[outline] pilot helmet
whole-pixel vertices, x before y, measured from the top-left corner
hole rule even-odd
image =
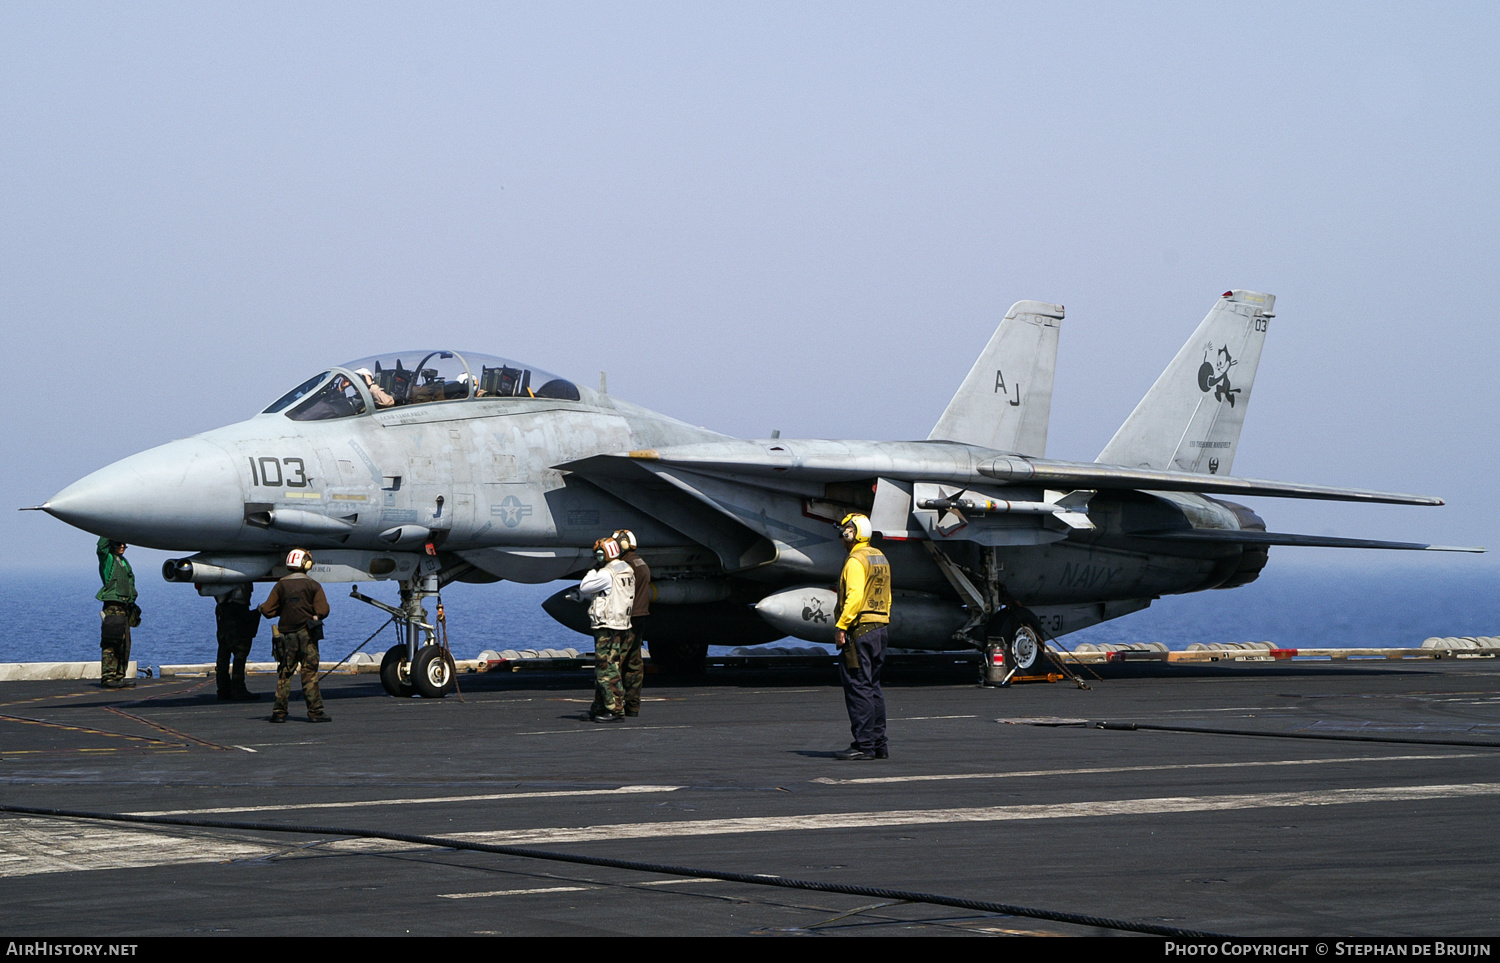
[[[871,539],[873,531],[870,519],[865,515],[857,512],[846,515],[839,523],[840,531],[852,528],[855,542],[866,542]]]
[[[636,538],[633,532],[625,529],[615,531],[611,537],[618,543],[622,552],[628,552],[637,549],[638,545]]]
[[[313,565],[313,559],[308,551],[298,548],[290,551],[286,557],[285,564],[290,571],[308,571]]]
[[[605,537],[597,540],[594,545],[594,553],[596,558],[601,564],[610,561],[618,559],[621,553],[620,544],[612,537]]]

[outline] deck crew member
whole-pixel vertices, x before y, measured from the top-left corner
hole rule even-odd
[[[278,639],[273,639],[273,650],[278,662],[278,679],[271,723],[286,722],[291,677],[300,665],[303,694],[310,722],[327,722],[332,720],[325,712],[317,681],[319,662],[318,642],[322,637],[322,622],[331,612],[323,587],[306,573],[314,565],[311,555],[304,549],[295,549],[288,553],[285,564],[291,573],[277,582],[267,599],[257,609],[265,617],[280,617]]]
[[[629,530],[618,530],[612,536],[622,549],[621,559],[630,565],[635,577],[635,592],[626,651],[622,660],[622,682],[624,693],[624,715],[628,717],[639,716],[644,675],[642,653],[642,621],[649,613],[651,575],[649,567],[637,552],[636,536]]]
[[[218,647],[216,667],[217,698],[221,701],[256,701],[260,696],[247,690],[245,680],[246,665],[260,622],[260,612],[249,605],[252,589],[249,583],[235,585],[218,598],[215,609]]]
[[[102,602],[101,621],[101,683],[103,688],[129,688],[135,685],[134,680],[126,677],[130,661],[131,638],[130,629],[140,624],[140,609],[136,603],[137,593],[131,567],[124,555],[126,545],[101,536],[96,546],[102,587],[95,597]]]
[[[628,646],[635,595],[635,577],[632,567],[620,558],[620,543],[608,537],[596,541],[594,548],[596,567],[585,576],[578,588],[580,598],[590,600],[589,617],[595,640],[595,695],[588,718],[597,724],[623,721],[625,708],[621,666]]]
[[[853,738],[850,748],[834,754],[840,760],[884,759],[888,757],[885,704],[880,679],[886,647],[892,596],[891,570],[886,556],[869,544],[873,529],[868,516],[852,512],[840,522],[840,536],[849,553],[840,575],[835,641],[840,650],[840,672]]]

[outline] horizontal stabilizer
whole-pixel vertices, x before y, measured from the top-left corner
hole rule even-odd
[[[1324,500],[1437,506],[1445,503],[1438,497],[1360,489],[1348,489],[1227,476],[1201,475],[1187,472],[1133,469],[1101,464],[1037,461],[1000,457],[977,467],[979,472],[996,480],[1013,484],[1039,483],[1053,489],[1130,489]]]
[[[1133,537],[1180,541],[1315,547],[1434,551],[1484,553],[1484,547],[1443,546],[1418,543],[1270,532],[1201,529],[1161,532],[1131,532]]]

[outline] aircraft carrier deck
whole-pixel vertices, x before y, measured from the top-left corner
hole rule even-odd
[[[576,670],[462,675],[463,702],[388,698],[374,676],[331,676],[323,683],[332,725],[305,723],[297,694],[289,724],[268,725],[270,678],[252,678],[260,703],[217,703],[211,679],[146,679],[123,693],[72,680],[0,685],[0,749],[5,805],[335,829],[317,835],[0,814],[0,927],[8,936],[325,935],[898,935],[1108,934],[1117,931],[999,912],[450,849],[356,836],[362,831],[420,834],[701,869],[904,890],[1238,936],[1481,937],[1499,932],[1500,659],[1399,662],[1104,666],[1088,692],[1063,683],[979,689],[970,666],[939,662],[894,667],[887,681],[892,757],[884,762],[835,762],[849,735],[838,686],[827,667],[718,667],[694,681],[648,676],[642,716],[608,727],[580,721],[591,697],[590,674]],[[1132,730],[1083,726],[1080,719],[1164,727]]]

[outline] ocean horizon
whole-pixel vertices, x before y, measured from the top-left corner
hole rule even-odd
[[[1416,646],[1431,636],[1500,636],[1500,565],[1472,556],[1432,556],[1325,561],[1304,554],[1271,563],[1255,583],[1236,589],[1162,597],[1146,610],[1063,637],[1066,648],[1084,642],[1159,642],[1178,650],[1196,642],[1270,641],[1283,648]],[[0,618],[8,630],[0,641],[0,662],[80,661],[98,659],[97,570],[81,567],[46,571],[0,570]],[[592,640],[553,621],[541,608],[541,601],[567,585],[563,582],[532,585],[504,582],[487,585],[451,584],[442,592],[452,649],[457,658],[472,658],[485,650],[563,648],[592,649]],[[134,564],[144,621],[133,633],[133,656],[142,666],[212,662],[216,654],[214,599],[199,596],[192,586],[163,582],[148,552]],[[359,646],[377,657],[398,641],[383,612],[350,597],[346,584],[325,585],[332,610],[321,655],[330,666]],[[395,604],[396,585],[378,582],[358,585],[364,594]],[[264,627],[255,641],[252,660],[270,661],[270,633]],[[257,585],[253,601],[264,600],[270,585]],[[803,646],[812,644],[789,638],[780,644]],[[711,652],[727,653],[729,646],[713,646]]]

